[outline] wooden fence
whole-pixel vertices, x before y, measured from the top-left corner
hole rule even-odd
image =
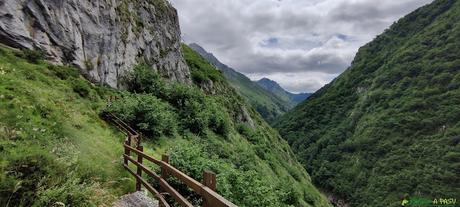
[[[203,203],[203,207],[238,207],[215,192],[216,188],[216,176],[213,172],[207,171],[203,172],[203,182],[201,183],[183,173],[169,164],[169,155],[163,155],[161,160],[156,159],[144,153],[140,134],[138,133],[128,125],[111,113],[105,113],[103,117],[112,122],[118,128],[127,135],[124,145],[124,166],[136,179],[136,191],[141,190],[142,185],[158,199],[161,207],[170,207],[165,198],[166,194],[170,196],[183,207],[194,207],[191,203],[171,186],[167,183],[167,178],[171,176],[176,178],[195,192],[202,197]],[[148,161],[161,167],[161,174],[159,175],[144,165],[144,161]],[[143,173],[155,179],[161,187],[159,190],[156,189],[142,177]],[[129,163],[136,165],[136,171],[129,167]],[[137,159],[134,159],[131,155],[131,153],[136,154]]]

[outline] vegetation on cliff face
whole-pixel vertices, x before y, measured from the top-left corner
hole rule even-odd
[[[312,176],[315,183],[328,190],[349,200],[352,206],[399,206],[403,197],[414,196],[429,198],[457,198],[460,192],[460,107],[460,19],[460,2],[453,0],[436,0],[431,4],[419,9],[400,20],[373,41],[360,49],[350,68],[335,80],[316,93],[305,102],[278,120],[275,126],[292,147]]]
[[[122,152],[123,135],[112,129],[104,122],[99,119],[98,113],[105,105],[106,95],[114,92],[104,88],[92,86],[88,81],[81,77],[76,69],[68,67],[51,65],[41,61],[41,53],[30,51],[16,51],[0,46],[0,202],[0,206],[51,206],[58,202],[62,202],[69,206],[92,206],[110,203],[119,196],[134,188],[133,181],[130,176],[121,166],[120,156]]]
[[[227,83],[221,73],[209,64],[199,55],[184,45],[183,50],[185,58],[191,70],[194,82],[193,86],[167,82],[153,72],[140,65],[134,71],[128,78],[128,92],[124,93],[121,98],[114,102],[107,110],[114,113],[147,135],[147,144],[157,156],[165,152],[171,154],[171,163],[184,172],[198,180],[202,180],[202,171],[211,170],[217,173],[218,184],[217,189],[219,193],[239,206],[330,206],[325,199],[310,182],[310,177],[296,160],[287,143],[279,137],[276,131],[269,127],[253,109],[245,103]],[[201,202],[196,196],[180,185],[176,185],[186,195],[197,203]],[[168,124],[163,126],[162,119],[168,120]]]

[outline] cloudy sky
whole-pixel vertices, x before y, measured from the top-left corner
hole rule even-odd
[[[431,0],[169,0],[178,9],[183,38],[187,43],[196,42],[212,53],[222,62],[243,73],[254,80],[267,77],[278,82],[283,87],[292,92],[314,92],[337,76],[349,66],[358,48],[371,40],[398,19],[419,7],[433,1]]]

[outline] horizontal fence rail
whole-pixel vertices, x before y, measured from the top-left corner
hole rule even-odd
[[[171,196],[179,204],[183,207],[193,207],[193,204],[190,202],[169,184],[167,180],[170,176],[175,177],[201,197],[203,201],[203,207],[238,207],[215,192],[216,188],[216,174],[212,172],[208,171],[203,172],[203,181],[202,183],[195,180],[169,164],[169,155],[163,155],[161,161],[145,153],[141,144],[141,135],[112,113],[105,113],[101,116],[112,123],[120,130],[127,135],[127,137],[123,145],[124,149],[123,157],[124,161],[123,165],[126,170],[136,178],[136,189],[137,191],[141,190],[141,186],[143,186],[153,195],[157,198],[160,204],[160,207],[171,207],[165,199],[165,195]],[[153,163],[161,168],[161,174],[159,175],[147,167],[143,164],[144,160]],[[143,172],[159,183],[160,189],[156,189],[142,177]],[[129,163],[136,165],[136,171],[129,167]],[[137,155],[137,160],[131,156],[131,152]]]

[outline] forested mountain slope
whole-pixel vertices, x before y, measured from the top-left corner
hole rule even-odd
[[[400,206],[402,198],[416,196],[429,199],[440,198],[457,198],[460,193],[460,52],[460,1],[450,0],[437,0],[430,4],[418,9],[400,20],[371,42],[360,49],[350,68],[329,84],[314,94],[306,101],[279,119],[275,124],[281,135],[287,140],[312,176],[315,183],[325,189],[348,200],[352,206]]]
[[[228,81],[230,85],[254,107],[262,116],[267,122],[272,122],[278,117],[286,112],[296,105],[288,99],[285,99],[274,94],[260,86],[256,83],[250,80],[249,78],[224,64],[219,61],[213,54],[208,52],[196,43],[189,44],[190,47],[213,65],[223,72],[223,74]]]

